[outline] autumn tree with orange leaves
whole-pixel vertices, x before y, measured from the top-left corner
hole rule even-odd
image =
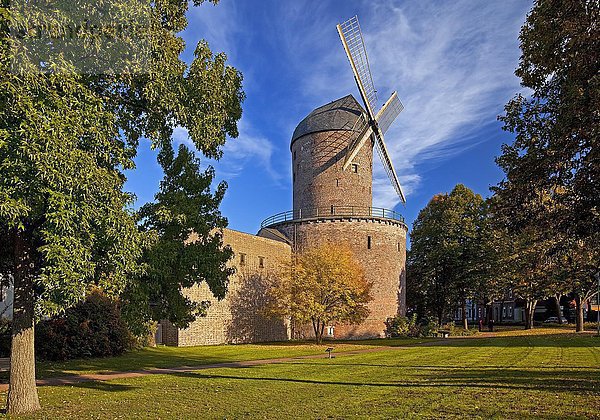
[[[372,285],[365,277],[362,267],[355,259],[350,249],[341,245],[325,244],[305,250],[293,256],[292,263],[285,267],[280,275],[273,279],[269,289],[269,302],[267,312],[272,316],[292,319],[298,323],[311,323],[317,344],[321,344],[325,326],[338,323],[359,324],[370,314],[367,305],[372,299],[370,293]]]

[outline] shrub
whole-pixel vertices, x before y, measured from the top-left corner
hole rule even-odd
[[[386,337],[390,338],[402,337],[406,337],[410,336],[411,324],[414,326],[414,321],[412,321],[417,319],[413,316],[413,318],[409,318],[401,316],[397,316],[392,318],[388,318],[385,323],[386,325]]]
[[[449,323],[443,328],[449,331],[450,336],[471,336],[477,333],[476,329],[465,329],[461,327],[457,326],[453,323]]]
[[[437,327],[434,321],[428,319],[424,319],[418,322],[417,320],[416,314],[409,318],[401,316],[386,319],[386,337],[396,338],[399,337],[408,337],[415,338],[432,336],[437,331]]]
[[[421,321],[420,326],[420,332],[422,337],[430,337],[435,335],[438,331],[438,327],[436,322],[429,318],[426,318]]]
[[[12,337],[11,328],[11,322],[6,318],[0,318],[0,357],[9,357],[10,353],[11,341]]]
[[[107,297],[98,290],[93,290],[85,301],[65,311],[64,315],[41,321],[36,328],[36,357],[45,360],[63,360],[75,358],[114,356],[131,349],[135,344],[135,339],[130,332],[121,316],[120,306],[118,302]]]

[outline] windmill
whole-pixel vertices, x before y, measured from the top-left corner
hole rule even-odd
[[[363,38],[357,16],[354,16],[345,22],[337,25],[337,29],[352,69],[357,86],[365,108],[366,112],[357,122],[356,130],[359,134],[351,140],[346,153],[343,167],[345,171],[367,140],[372,138],[385,170],[395,190],[403,203],[406,203],[405,197],[395,171],[384,141],[384,135],[396,118],[404,108],[395,91],[375,115],[373,110],[377,108],[377,94],[373,82]]]

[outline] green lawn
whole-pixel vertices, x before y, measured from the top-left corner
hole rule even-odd
[[[134,351],[118,357],[110,358],[98,358],[74,360],[63,362],[37,362],[37,378],[46,378],[73,374],[96,373],[115,371],[137,370],[183,366],[195,366],[225,362],[300,356],[305,355],[322,354],[327,347],[331,345],[335,347],[335,351],[339,352],[383,346],[395,346],[414,345],[434,340],[430,339],[394,339],[390,340],[372,340],[333,342],[317,345],[311,342],[283,342],[247,345],[228,345],[185,347],[178,348],[162,346]],[[3,371],[0,375],[0,383],[7,383],[8,373]]]
[[[432,417],[562,418],[567,417],[600,418],[600,340],[588,334],[561,333],[544,330],[541,334],[504,332],[493,338],[450,339],[433,344],[417,345],[354,355],[341,355],[333,359],[310,359],[246,368],[224,368],[166,375],[151,375],[139,378],[57,387],[39,387],[43,410],[32,418],[115,418],[120,417],[183,418],[265,418]],[[320,352],[321,348],[291,345],[263,346],[207,346],[205,356],[217,359],[269,358],[280,352]],[[140,356],[164,351],[173,361],[194,357],[193,365],[203,361],[200,349],[161,349],[136,353]],[[129,355],[115,360],[122,364]],[[376,345],[386,341],[376,341],[366,345]],[[90,370],[88,365],[80,370]],[[98,362],[91,369],[98,369]]]

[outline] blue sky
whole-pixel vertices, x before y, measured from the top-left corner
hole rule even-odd
[[[220,162],[201,161],[215,167],[218,179],[227,181],[229,187],[221,208],[233,229],[255,233],[263,219],[275,213],[291,209],[292,199],[289,142],[295,126],[314,108],[351,93],[358,98],[358,93],[335,26],[355,14],[359,16],[375,84],[381,103],[396,89],[406,108],[386,134],[386,143],[407,197],[406,207],[400,203],[377,158],[374,170],[374,206],[395,209],[404,214],[409,225],[434,194],[449,191],[460,182],[486,197],[490,187],[503,177],[493,161],[502,143],[511,141],[511,135],[503,132],[496,118],[502,112],[504,104],[521,89],[514,72],[519,60],[518,33],[532,4],[529,0],[402,1],[222,0],[218,7],[208,4],[191,8],[188,14],[189,26],[182,35],[186,42],[185,60],[189,62],[198,39],[206,39],[214,52],[224,51],[229,56],[229,63],[243,72],[247,98],[243,105],[243,116],[239,124],[240,136],[227,142]],[[139,150],[136,170],[128,173],[127,189],[138,196],[138,206],[152,199],[163,174],[146,142]],[[174,135],[176,142],[188,142],[186,132],[179,128]]]

